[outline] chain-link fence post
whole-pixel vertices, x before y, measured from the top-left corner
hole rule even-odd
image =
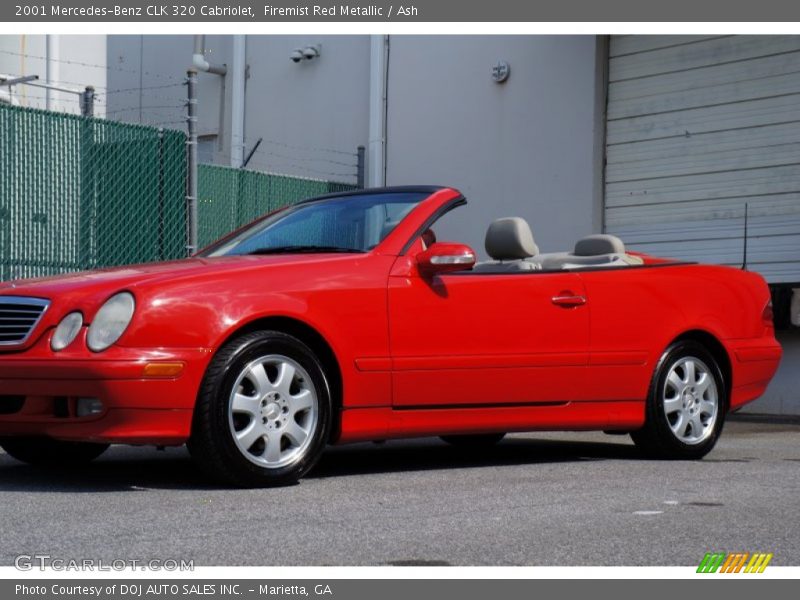
[[[80,120],[78,155],[78,162],[80,167],[79,244],[78,261],[87,268],[93,268],[96,262],[97,236],[97,216],[95,175],[96,171],[95,148],[95,121],[91,116],[91,108],[90,104],[93,97],[93,89],[87,87],[85,92],[81,94],[81,108],[84,118]]]
[[[190,256],[198,250],[198,223],[197,190],[198,178],[197,135],[197,72],[194,68],[187,71],[187,127],[188,131],[187,146],[187,192],[186,196],[187,210],[187,249]]]
[[[357,148],[357,188],[362,189],[365,187],[365,146],[359,145]]]
[[[94,116],[94,111],[95,89],[93,86],[87,86],[84,91],[80,95],[80,107],[82,116],[86,117],[90,117]]]
[[[159,260],[165,260],[165,234],[164,193],[165,189],[164,146],[164,129],[159,127],[158,134],[158,164],[159,170],[158,193],[158,250]]]

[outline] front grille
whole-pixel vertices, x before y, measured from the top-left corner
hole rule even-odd
[[[49,301],[37,298],[10,296],[0,296],[0,346],[20,345],[26,342],[49,306]]]

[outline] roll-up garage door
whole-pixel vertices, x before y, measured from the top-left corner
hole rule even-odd
[[[675,258],[733,265],[742,264],[745,204],[748,208],[748,269],[760,272],[771,282],[800,282],[800,36],[615,36],[610,39],[604,218],[606,231],[620,236],[631,249]]]

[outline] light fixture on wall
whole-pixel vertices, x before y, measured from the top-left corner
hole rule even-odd
[[[293,62],[298,63],[304,60],[310,60],[317,58],[321,55],[321,45],[310,45],[302,48],[297,48],[290,53],[290,58]]]
[[[493,66],[491,72],[493,81],[496,83],[503,83],[508,80],[510,73],[510,66],[508,62],[500,60]]]

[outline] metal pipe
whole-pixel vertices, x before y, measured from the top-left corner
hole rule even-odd
[[[7,86],[9,87],[20,84],[24,84],[34,80],[38,79],[38,75],[29,75],[27,76],[17,77],[6,79],[0,77],[0,86]]]
[[[368,183],[369,187],[383,186],[386,182],[385,174],[386,114],[386,84],[388,63],[387,58],[387,35],[370,35],[369,106],[369,160]]]
[[[186,143],[187,147],[187,187],[186,196],[187,218],[187,251],[189,256],[193,255],[198,249],[197,179],[198,160],[197,153],[197,70],[190,68],[187,72],[187,126],[188,134]]]
[[[264,137],[260,137],[256,142],[242,163],[241,168],[246,168],[255,153],[262,142]]]
[[[205,58],[205,35],[195,35],[194,38],[193,66],[197,69],[206,72],[223,76],[227,74],[227,68],[224,64],[222,65],[209,63]]]
[[[60,81],[60,36],[49,34],[46,37],[46,79],[48,83]],[[47,88],[46,95],[46,108],[49,110],[55,110],[60,99],[57,88]]]
[[[230,165],[235,168],[242,168],[244,161],[245,93],[246,47],[246,37],[242,35],[234,35],[233,43],[231,111]]]
[[[72,88],[53,85],[39,80],[38,75],[32,76],[23,76],[23,78],[27,80],[15,83],[12,85],[24,85],[41,88],[48,89],[71,94],[79,95],[83,94],[85,90],[77,87]],[[5,73],[0,73],[0,80],[6,80],[15,79],[21,77],[16,75]],[[34,79],[26,79],[29,77],[34,77]]]

